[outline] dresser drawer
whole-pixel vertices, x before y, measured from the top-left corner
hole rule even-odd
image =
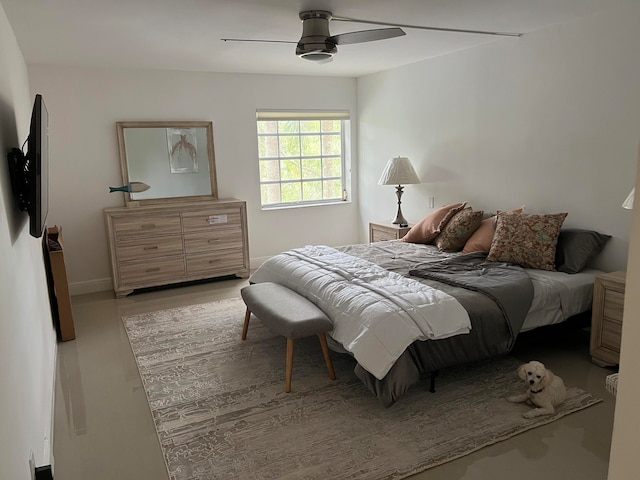
[[[369,227],[369,242],[372,243],[384,241],[400,239],[405,236],[407,232],[411,229],[411,225],[404,226],[402,227],[398,225],[391,224],[370,222]]]
[[[624,293],[614,290],[607,288],[604,291],[604,309],[603,313],[604,317],[611,319],[616,320],[620,322],[622,321],[624,305]]]
[[[184,234],[184,246],[186,254],[204,253],[222,250],[236,249],[242,242],[242,231],[239,226],[234,228],[220,228],[216,229],[212,232],[206,232],[194,234]]]
[[[239,208],[228,208],[222,209],[182,213],[183,233],[199,232],[218,229],[220,228],[241,227],[241,214]]]
[[[608,348],[618,353],[620,352],[620,344],[622,328],[622,322],[609,319],[605,318],[602,323],[601,342],[601,346]]]
[[[117,241],[116,245],[118,261],[124,262],[159,257],[183,254],[183,249],[182,236],[178,235],[170,235],[172,236],[133,238]]]
[[[595,276],[594,286],[591,329],[590,352],[593,362],[601,366],[609,366],[619,364],[619,359],[624,307],[624,301],[626,278],[626,271],[609,272]]]
[[[113,228],[116,239],[146,235],[181,234],[181,222],[179,214],[172,214],[168,215],[134,215],[123,217],[113,217]]]
[[[148,284],[160,280],[166,280],[178,281],[185,276],[185,266],[184,257],[181,256],[177,257],[170,257],[140,262],[133,262],[120,265],[120,280],[122,284],[131,285],[131,286]]]
[[[397,239],[397,235],[395,232],[391,232],[382,230],[373,229],[372,232],[372,237],[371,242],[377,242]]]
[[[190,255],[186,257],[187,269],[188,275],[197,275],[213,273],[225,274],[226,271],[232,273],[244,267],[244,260],[242,251],[238,249],[222,251],[216,253],[206,254]]]

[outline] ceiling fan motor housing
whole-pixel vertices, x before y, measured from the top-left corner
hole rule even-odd
[[[303,23],[303,29],[301,38],[298,43],[296,49],[296,55],[307,60],[318,61],[325,60],[330,58],[337,53],[337,48],[335,43],[330,40],[329,25],[329,21],[331,18],[331,12],[315,10],[301,12],[299,16]]]

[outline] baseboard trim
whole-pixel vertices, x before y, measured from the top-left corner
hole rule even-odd
[[[111,277],[107,278],[93,280],[80,282],[69,283],[69,291],[71,296],[78,295],[100,292],[113,290],[113,283]]]
[[[49,432],[48,433],[43,440],[43,450],[42,454],[43,464],[53,466],[54,461],[53,452],[55,417],[55,398],[56,388],[57,366],[57,354],[58,346],[55,335],[53,337],[54,342],[53,349],[53,369],[51,377],[52,378],[51,387],[51,403]]]

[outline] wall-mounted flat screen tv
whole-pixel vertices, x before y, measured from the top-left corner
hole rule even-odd
[[[37,238],[41,237],[45,228],[48,211],[49,168],[48,149],[48,112],[42,95],[36,94],[31,117],[29,136],[27,140],[27,151],[25,155],[22,150],[15,148],[8,154],[12,186],[20,209],[27,212],[29,216],[29,230],[31,235]]]

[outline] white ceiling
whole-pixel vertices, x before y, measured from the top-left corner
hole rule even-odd
[[[332,63],[318,64],[295,57],[295,44],[222,42],[220,38],[242,38],[298,41],[301,33],[300,11],[315,9],[328,10],[339,16],[394,23],[468,29],[527,33],[629,3],[634,0],[258,0],[0,0],[14,31],[27,64],[51,64],[202,71],[345,76],[359,76],[388,69],[492,41],[519,42],[518,37],[503,37],[406,29],[407,36],[368,43],[341,46]],[[331,34],[335,34],[380,27],[342,22],[331,22]]]

